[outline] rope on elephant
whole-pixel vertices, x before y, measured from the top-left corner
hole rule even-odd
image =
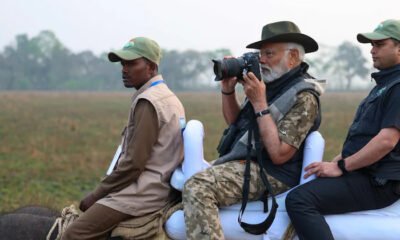
[[[74,205],[70,205],[72,206],[66,207],[62,210],[61,217],[58,217],[49,232],[47,236],[46,240],[50,240],[50,238],[57,226],[58,228],[58,233],[55,240],[59,240],[60,239],[67,228],[73,221],[79,217],[79,214]]]
[[[286,229],[286,230],[282,239],[285,240],[291,240],[295,237],[296,233],[294,228],[292,224],[290,222],[289,224]]]

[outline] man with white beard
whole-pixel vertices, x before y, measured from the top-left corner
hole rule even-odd
[[[220,156],[211,167],[191,177],[186,183],[183,190],[183,202],[187,239],[225,239],[218,215],[218,207],[228,206],[242,201],[253,200],[264,200],[269,196],[281,193],[298,184],[301,172],[303,144],[307,134],[313,130],[318,129],[320,122],[319,96],[321,92],[313,78],[307,72],[308,66],[303,60],[304,54],[317,51],[319,46],[314,39],[300,32],[299,28],[294,23],[287,21],[268,24],[263,27],[261,40],[247,46],[248,48],[259,49],[259,59],[262,81],[257,78],[253,72],[243,73],[243,79],[234,78],[226,78],[221,81],[222,109],[225,120],[229,127],[225,131],[218,148]],[[235,90],[237,83],[242,84],[246,98],[245,102],[240,106],[237,100]],[[248,232],[255,234],[260,234],[266,231],[266,227],[254,227],[244,224],[240,225]],[[254,141],[257,149],[252,149]]]

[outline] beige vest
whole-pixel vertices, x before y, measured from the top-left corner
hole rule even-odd
[[[182,129],[185,124],[185,116],[184,109],[181,103],[174,93],[164,83],[160,83],[153,86],[150,86],[163,78],[159,75],[150,80],[135,93],[132,98],[131,112],[132,114],[139,99],[147,99],[154,107],[158,116],[159,134],[158,139],[153,148],[152,153],[146,164],[144,171],[142,172],[137,181],[118,192],[112,193],[97,202],[121,212],[134,216],[139,216],[156,211],[162,208],[167,204],[169,195],[171,188],[169,181],[172,173],[183,160],[183,148]],[[134,126],[130,123],[134,120],[129,117],[128,122],[128,126],[125,132],[122,143],[123,154],[126,147],[125,140],[134,130]]]

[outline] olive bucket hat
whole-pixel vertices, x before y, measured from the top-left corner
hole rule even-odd
[[[292,22],[288,21],[279,21],[281,22],[276,22],[268,24],[263,27],[260,41],[255,42],[248,45],[247,48],[260,49],[263,43],[272,42],[292,42],[297,43],[303,46],[306,53],[314,52],[318,50],[318,45],[316,41],[312,38],[306,35],[301,33],[297,25]]]
[[[400,20],[395,20],[391,19],[382,22],[377,26],[373,32],[365,33],[359,33],[357,36],[357,40],[361,43],[369,43],[373,40],[382,40],[390,38],[396,39],[396,40],[400,41]]]
[[[144,57],[153,62],[159,65],[161,57],[161,50],[159,46],[155,41],[145,37],[139,37],[131,39],[128,43],[127,42],[121,50],[111,51],[108,55],[108,59],[112,62],[117,62],[123,60],[129,61],[130,60],[134,60],[139,58]]]

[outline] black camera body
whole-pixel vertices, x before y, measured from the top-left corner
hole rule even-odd
[[[258,53],[252,52],[247,52],[249,53],[244,53],[241,57],[218,60],[213,59],[214,65],[213,69],[216,76],[214,81],[220,81],[225,78],[233,77],[237,77],[238,79],[243,80],[243,74],[246,74],[248,72],[253,72],[258,79],[261,80],[260,66],[259,61],[259,57]]]

